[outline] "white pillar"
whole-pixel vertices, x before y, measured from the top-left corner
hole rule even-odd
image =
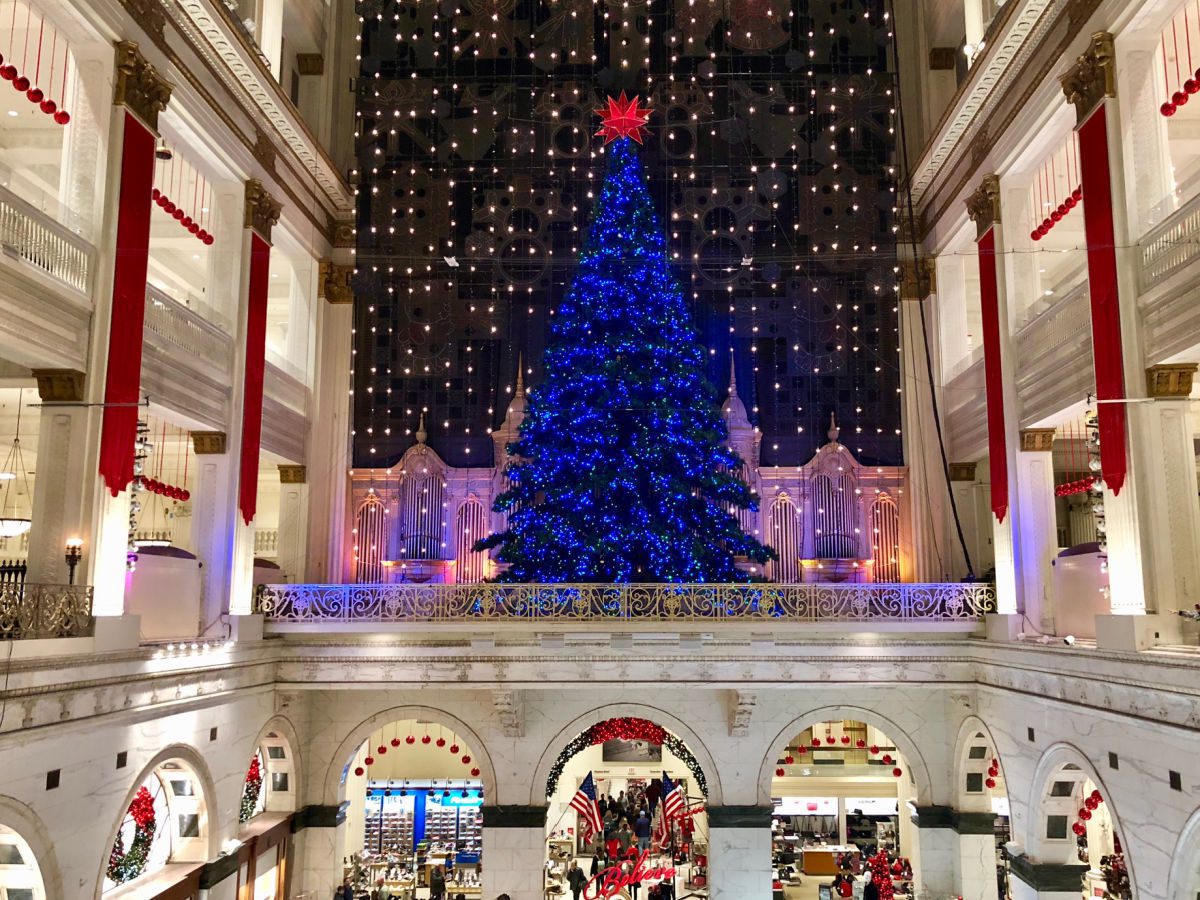
[[[990,830],[986,833],[961,833],[957,834],[958,844],[958,874],[957,895],[966,900],[998,900],[997,859],[994,833]]]
[[[315,374],[313,425],[309,465],[325,475],[312,486],[310,495],[307,570],[295,580],[325,583],[340,583],[348,576],[345,538],[347,534],[348,474],[350,464],[351,364],[352,358],[353,296],[349,283],[352,268],[326,261],[321,264],[320,293],[325,302],[319,304],[317,370]]]
[[[1022,854],[1013,857],[1010,861],[1010,872],[1009,885],[1013,900],[1079,900],[1083,874],[1089,867],[1081,864],[1047,863],[1037,862]]]
[[[981,495],[977,475],[979,467],[975,462],[955,463],[950,463],[951,487],[963,535],[971,560],[972,568],[976,576],[980,576],[992,566],[992,556],[990,550],[990,528],[981,529],[981,522],[987,524],[990,514],[985,505],[980,503]],[[946,509],[947,554],[955,561],[950,568],[952,572],[966,572],[966,564],[962,557],[962,550],[958,537],[952,510]]]
[[[1057,554],[1057,531],[1052,451],[1055,428],[1043,429],[1023,429],[1020,433],[1020,446],[1013,480],[1016,490],[1015,503],[1020,524],[1018,536],[1019,546],[1021,593],[1025,603],[1025,613],[1035,629],[1043,633],[1054,633],[1052,586],[1053,582],[1053,562]]]
[[[41,402],[47,405],[38,410],[26,409],[24,415],[40,415],[37,443],[37,472],[33,486],[32,519],[27,557],[27,580],[32,583],[67,584],[68,569],[64,557],[67,539],[82,539],[82,553],[92,553],[85,524],[88,504],[87,493],[95,477],[88,465],[87,445],[89,417],[84,405],[84,373],[67,370],[34,370]],[[76,573],[76,583],[86,582],[86,568],[81,564]]]
[[[708,874],[711,897],[715,900],[769,900],[772,896],[772,874],[771,807],[726,807],[708,808],[709,843]]]
[[[947,825],[943,827],[922,826],[919,821],[914,820],[915,827],[913,836],[914,852],[912,860],[914,875],[914,885],[917,890],[934,897],[953,896],[957,893],[958,835]],[[918,817],[923,812],[919,810]]]
[[[295,465],[280,465],[279,469],[280,487],[276,546],[277,550],[276,561],[283,571],[285,580],[291,583],[303,582],[307,557],[308,497],[307,471],[305,466]]]
[[[259,47],[268,60],[269,67],[276,80],[282,82],[282,67],[284,7],[284,0],[261,0],[261,12],[258,19],[256,39]]]
[[[196,461],[196,473],[191,499],[191,538],[192,550],[202,562],[202,619],[205,624],[214,622],[225,611],[234,560],[234,522],[237,517],[237,458],[229,451],[227,435],[222,432],[192,432],[192,438]]]
[[[544,900],[543,871],[546,857],[545,824],[545,810],[534,807],[485,807],[482,834],[482,896],[491,899],[505,892],[514,900]],[[532,819],[537,819],[539,811],[541,819],[535,826],[527,823]],[[513,809],[520,810],[520,814],[505,818]]]

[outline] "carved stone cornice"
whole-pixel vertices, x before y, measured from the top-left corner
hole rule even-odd
[[[356,243],[355,226],[352,220],[331,219],[329,220],[328,231],[333,237],[332,242],[334,247],[338,249],[356,249]]]
[[[978,237],[982,237],[988,229],[1001,222],[1001,195],[998,175],[989,174],[984,176],[979,186],[965,201],[970,219],[976,224]]]
[[[255,129],[255,142],[252,153],[255,159],[265,171],[274,175],[276,171],[277,151],[271,139],[260,129]]]
[[[1021,429],[1020,434],[1020,452],[1052,452],[1056,428],[1035,428],[1033,429]]]
[[[306,466],[302,465],[287,464],[283,464],[278,466],[279,479],[281,484],[307,484],[307,475]]]
[[[279,221],[282,208],[280,203],[267,191],[262,183],[256,179],[250,179],[245,186],[244,213],[244,227],[253,229],[269,242],[273,225]]]
[[[319,296],[331,304],[348,304],[354,301],[352,285],[353,267],[337,265],[330,260],[322,260],[319,264]]]
[[[974,462],[953,462],[949,464],[950,481],[955,482],[974,482],[976,478],[976,468],[977,464]]]
[[[1168,364],[1152,366],[1146,370],[1147,386],[1147,395],[1152,398],[1161,399],[1186,399],[1191,395],[1193,384],[1193,378],[1198,368],[1197,364],[1186,363],[1182,364]]]
[[[210,455],[223,454],[227,452],[227,436],[224,432],[214,431],[196,431],[191,433],[194,452],[198,455]]]
[[[158,114],[166,108],[174,86],[160,75],[154,67],[142,56],[137,43],[130,41],[118,41],[115,45],[116,60],[115,65],[114,104],[125,106],[153,129],[157,130]]]
[[[79,403],[84,401],[85,373],[70,369],[35,369],[31,371],[36,381],[40,399],[45,402]]]
[[[1081,123],[1104,98],[1116,97],[1115,61],[1114,39],[1112,33],[1100,31],[1093,34],[1088,49],[1078,57],[1072,67],[1059,78],[1067,101],[1076,107],[1077,122]]]
[[[157,40],[163,39],[166,15],[161,3],[156,0],[126,0],[126,5],[136,22],[150,35]]]

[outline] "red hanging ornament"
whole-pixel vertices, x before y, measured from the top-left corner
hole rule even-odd
[[[354,769],[354,774],[360,777],[364,775],[365,773],[364,769],[360,766]]]
[[[1094,797],[1090,796],[1085,799],[1084,804],[1086,809],[1094,811],[1099,805],[1097,800]]]
[[[441,748],[445,747],[446,743],[446,739],[440,737],[435,741],[437,748]]]
[[[901,768],[897,767],[892,769],[892,776],[899,778],[903,774]]]
[[[869,748],[869,752],[874,755],[879,753],[879,748],[877,745],[873,745]]]
[[[797,751],[800,755],[804,755],[808,753],[808,748],[802,745],[797,747]]]
[[[812,742],[812,747],[814,750],[821,748],[821,743],[819,739],[814,739]]]
[[[393,737],[390,742],[393,747],[399,747],[401,743],[400,739],[397,737]]]
[[[990,778],[985,779],[985,783],[986,787],[990,789],[995,788],[996,782],[994,778],[988,777]]]
[[[826,736],[826,745],[832,745],[836,742],[835,738],[831,736]]]
[[[856,746],[861,749],[866,747],[866,742],[862,739],[858,739],[856,742]]]
[[[850,737],[844,734],[841,738],[841,743],[844,745],[848,745],[850,742]]]
[[[406,736],[405,741],[406,744],[411,745],[415,744],[415,736],[411,735]]]
[[[478,777],[480,774],[480,769],[476,767],[471,769],[471,775],[474,777]]]
[[[424,745],[428,745],[431,741],[431,736],[427,734],[421,738],[421,743]]]
[[[777,768],[775,771],[776,777],[783,777],[785,774],[785,770],[782,768]]]
[[[893,761],[893,760],[890,754],[884,754],[882,757],[882,762],[886,765],[890,765]]]
[[[785,765],[791,765],[795,763],[795,758],[789,754],[785,759]]]
[[[1190,99],[1188,94],[1182,91],[1177,91],[1172,94],[1171,101],[1177,107],[1185,106]]]
[[[1042,236],[1040,232],[1036,229],[1031,231],[1030,236],[1033,241],[1040,241]]]
[[[1086,808],[1082,808],[1079,812],[1079,818],[1084,821],[1089,821],[1092,817],[1092,812]]]
[[[44,92],[40,89],[36,87],[31,87],[26,93],[26,97],[31,103],[38,104],[44,99]]]
[[[1073,824],[1072,829],[1073,833],[1079,836],[1083,836],[1086,832],[1086,827],[1082,822],[1077,822]]]
[[[365,765],[369,766],[373,765],[375,761],[373,757],[368,756],[364,759]]]
[[[1160,113],[1165,117],[1172,117],[1176,111],[1176,106],[1170,102],[1164,102],[1160,107]]]
[[[8,81],[12,81],[17,77],[18,71],[15,66],[9,64],[0,67],[0,77]]]
[[[452,754],[456,754],[460,751],[459,744],[455,743],[450,745],[449,752]]]
[[[386,745],[380,744],[377,748],[377,753],[380,755],[385,755],[387,751]]]
[[[24,92],[28,90],[31,83],[29,79],[23,75],[15,78],[13,82],[14,89],[20,92]]]
[[[1090,796],[1095,799],[1099,803],[1104,803],[1103,798],[1101,794],[1098,789],[1092,791]]]
[[[471,756],[467,755],[461,756],[461,760],[464,765],[469,765],[471,762]]]

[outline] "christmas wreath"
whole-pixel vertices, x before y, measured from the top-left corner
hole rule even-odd
[[[548,777],[546,795],[550,798],[555,792],[558,781],[567,762],[584,749],[611,740],[642,740],[665,747],[688,767],[700,792],[707,797],[707,783],[703,772],[697,760],[680,739],[654,723],[640,718],[626,717],[607,720],[591,727],[571,741],[559,755]]]
[[[122,835],[119,831],[111,852],[107,872],[108,878],[116,884],[122,884],[137,878],[144,872],[155,833],[156,819],[153,798],[146,786],[141,786],[137,792],[127,812],[135,824],[134,834],[128,850],[125,849]]]
[[[245,823],[253,816],[261,793],[263,781],[262,770],[259,756],[256,754],[251,760],[245,781],[239,812],[239,823]]]

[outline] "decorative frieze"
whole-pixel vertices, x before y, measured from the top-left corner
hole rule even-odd
[[[1082,123],[1091,112],[1103,99],[1116,97],[1115,60],[1114,39],[1112,33],[1100,31],[1093,34],[1089,48],[1078,57],[1071,69],[1059,78],[1067,101],[1075,106],[1078,122]]]
[[[1147,395],[1152,398],[1161,399],[1185,399],[1191,396],[1194,376],[1198,368],[1197,364],[1184,363],[1182,364],[1168,364],[1152,366],[1146,370],[1147,386]]]
[[[274,144],[264,131],[256,128],[255,133],[255,142],[252,152],[255,159],[265,171],[274,175],[276,171],[277,152]]]
[[[329,260],[322,260],[319,265],[319,296],[332,304],[348,304],[353,302],[353,292],[352,285],[353,267],[338,265]]]
[[[1020,451],[1025,452],[1051,452],[1053,448],[1053,442],[1056,431],[1054,428],[1036,428],[1032,429],[1021,429],[1020,434]]]
[[[227,452],[227,433],[216,431],[198,431],[191,433],[194,452],[198,455],[219,455]]]
[[[503,732],[506,737],[518,738],[524,736],[524,713],[519,692],[512,690],[497,690],[492,692],[493,707],[497,713]]]
[[[756,693],[744,691],[733,691],[731,696],[730,735],[736,737],[748,737],[751,720],[758,700]]]
[[[1001,223],[1001,197],[999,179],[996,174],[989,174],[984,176],[979,186],[965,201],[970,219],[976,224],[977,234],[981,237],[992,227]]]
[[[279,220],[282,208],[280,203],[267,191],[262,183],[256,179],[250,179],[245,186],[244,213],[244,227],[253,229],[269,242],[272,228]]]
[[[125,106],[136,115],[152,129],[157,129],[159,113],[165,109],[173,92],[173,85],[160,75],[141,53],[137,43],[130,41],[120,41],[115,44],[116,53],[114,95],[114,104]]]

